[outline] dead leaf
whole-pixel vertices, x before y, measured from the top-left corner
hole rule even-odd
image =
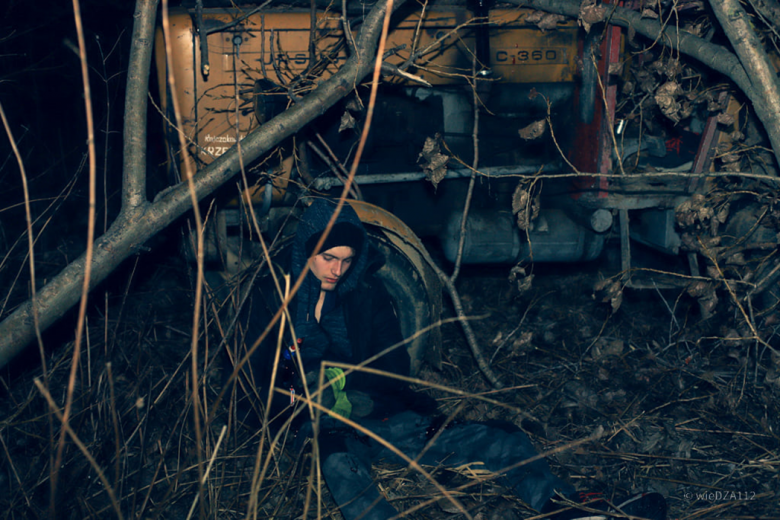
[[[703,313],[703,314],[707,315],[711,313],[715,308],[719,300],[717,296],[714,292],[708,297],[699,299],[700,307]]]
[[[674,81],[669,81],[658,88],[654,96],[654,98],[662,113],[667,117],[676,123],[679,122],[680,118],[679,112],[681,107],[676,99],[682,92],[680,86]]]
[[[547,12],[537,10],[533,10],[525,17],[524,22],[530,24],[534,24],[539,22],[544,16]]]
[[[657,19],[659,14],[651,9],[644,9],[641,14],[641,18],[644,18]]]
[[[724,112],[717,115],[716,119],[719,124],[724,124],[722,125],[730,126],[734,124],[734,117],[730,114]]]
[[[532,229],[534,221],[538,218],[540,209],[540,196],[538,190],[535,195],[531,193],[533,184],[527,181],[520,181],[513,194],[512,203],[512,211],[516,217],[518,227],[525,231]]]
[[[668,60],[662,61],[663,67],[661,71],[670,79],[680,76],[682,73],[682,63],[677,59],[670,59]],[[683,94],[682,88],[679,88],[679,94]]]
[[[528,291],[532,288],[533,278],[534,280],[534,275],[530,275],[525,278],[517,280],[517,288],[519,293],[524,293]]]
[[[363,110],[363,106],[362,102],[357,95],[349,100],[346,106],[346,109],[355,112],[360,112]]]
[[[639,453],[652,453],[658,444],[663,441],[665,436],[663,432],[656,432],[648,437],[642,442],[638,448]]]
[[[527,331],[522,333],[519,337],[514,340],[511,346],[511,350],[514,352],[522,352],[526,350],[533,350],[534,348],[531,342],[533,338],[533,332]]]
[[[688,101],[683,101],[680,109],[678,114],[681,120],[686,119],[692,115],[694,106]]]
[[[579,15],[579,22],[586,32],[590,31],[591,26],[604,20],[607,15],[607,7],[597,4],[596,0],[583,0],[580,6]]]
[[[625,390],[620,389],[615,391],[608,391],[604,393],[601,397],[603,402],[608,404],[609,403],[618,400],[622,400],[625,398],[626,394]],[[609,373],[606,374],[609,375]]]
[[[675,211],[675,217],[678,226],[683,229],[710,229],[710,221],[714,215],[714,211],[705,197],[701,194],[694,194],[691,198],[687,199],[678,206]],[[698,249],[697,245],[691,242],[690,246],[696,246],[694,250]]]
[[[730,204],[725,202],[718,210],[715,217],[718,222],[722,224],[725,223],[728,217],[730,208]]]
[[[447,170],[446,166],[450,157],[442,154],[436,154],[432,159],[429,165],[428,171],[429,173],[428,178],[436,187],[446,176]]]
[[[601,280],[594,284],[593,289],[593,298],[604,303],[609,302],[614,313],[620,308],[622,303],[623,291],[623,284],[619,278],[609,278],[607,279]]]
[[[340,133],[345,130],[354,128],[356,126],[356,122],[355,118],[351,115],[349,111],[345,111],[342,116],[341,119],[338,131]]]
[[[440,152],[441,148],[441,135],[437,133],[433,138],[430,137],[426,138],[422,151],[418,156],[418,163],[423,170],[427,179],[433,183],[434,187],[437,187],[439,182],[445,178],[447,171],[446,167],[450,157]]]
[[[635,70],[634,75],[638,82],[638,84],[641,90],[646,93],[650,93],[654,91],[658,84],[653,74],[652,74],[646,70]]]
[[[727,171],[741,171],[741,155],[737,153],[730,153],[720,157],[720,161],[722,162],[722,168]]]
[[[530,199],[530,194],[525,183],[519,183],[515,190],[513,194],[512,203],[512,212],[517,213],[526,209]]]
[[[558,24],[566,19],[564,16],[556,14],[550,13],[546,13],[536,24],[539,29],[543,31],[557,30]]]
[[[608,70],[608,74],[613,75],[618,75],[622,74],[623,68],[623,64],[622,62],[619,62],[615,63],[610,63]]]
[[[733,142],[737,142],[742,141],[745,139],[745,135],[741,132],[737,130],[735,130],[728,135],[729,139]]]
[[[692,297],[697,298],[706,294],[712,291],[711,285],[707,282],[703,281],[697,281],[690,284],[687,289],[687,293]]]
[[[623,295],[622,290],[610,300],[610,303],[613,313],[618,311],[622,303],[622,301]]]
[[[597,292],[603,290],[607,285],[607,284],[611,283],[611,279],[601,279],[594,284],[593,288],[594,292]]]
[[[528,125],[522,129],[519,130],[519,135],[522,139],[527,140],[533,140],[538,138],[544,134],[546,127],[546,119],[542,119]]]
[[[529,273],[527,276],[525,269],[519,264],[510,270],[509,281],[511,282],[515,281],[517,285],[517,289],[521,294],[529,290],[532,286],[534,275]]]

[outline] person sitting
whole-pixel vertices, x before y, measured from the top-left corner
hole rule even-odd
[[[319,250],[315,250],[337,205],[331,199],[316,199],[304,212],[297,227],[287,268],[294,281],[308,264],[308,272],[288,307],[295,338],[286,330],[285,349],[277,359],[278,330],[268,335],[249,359],[256,383],[267,395],[272,379],[279,390],[270,396],[269,423],[289,422],[298,433],[298,444],[314,431],[305,404],[297,404],[298,414],[291,418],[297,395],[305,394],[304,380],[313,393],[321,364],[358,365],[386,373],[409,376],[410,364],[393,301],[375,273],[384,264],[380,253],[372,246],[363,225],[349,204],[345,204]],[[595,517],[590,512],[571,509],[561,497],[577,503],[587,502],[587,509],[605,510],[610,507],[606,500],[577,492],[572,485],[553,475],[546,461],[540,457],[525,433],[510,422],[448,421],[437,413],[437,402],[425,393],[413,391],[405,381],[360,369],[349,372],[329,365],[325,372],[331,386],[322,392],[333,415],[345,417],[393,445],[411,459],[419,457],[419,464],[456,466],[479,461],[490,471],[502,473],[503,482],[523,503],[557,520]],[[384,520],[400,514],[381,494],[370,475],[371,461],[402,458],[370,436],[360,432],[325,414],[319,423],[318,443],[322,475],[345,519]],[[252,302],[244,314],[247,344],[256,341],[282,303],[269,276],[255,286]],[[623,513],[658,520],[666,519],[666,502],[660,494],[651,493],[632,496],[620,509]],[[299,381],[273,371],[279,358],[288,371],[293,359]]]

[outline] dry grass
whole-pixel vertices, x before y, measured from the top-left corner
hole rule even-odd
[[[533,290],[519,297],[499,270],[493,274],[463,273],[459,288],[468,314],[490,316],[473,323],[478,338],[507,389],[494,393],[478,371],[457,325],[445,325],[444,368],[439,372],[427,369],[421,376],[425,381],[465,391],[467,396],[431,389],[443,413],[474,420],[504,419],[523,427],[549,459],[554,471],[584,489],[597,489],[616,494],[654,489],[668,496],[671,518],[777,518],[780,462],[778,384],[779,359],[765,349],[728,339],[734,320],[727,307],[708,322],[697,323],[697,306],[671,293],[627,293],[617,314],[590,297],[595,274],[538,273]],[[298,518],[302,515],[341,518],[326,490],[310,478],[311,457],[275,446],[269,450],[268,432],[238,424],[230,411],[230,392],[223,403],[214,405],[225,375],[216,369],[219,328],[213,320],[201,342],[203,358],[213,360],[201,370],[202,416],[214,417],[204,428],[200,450],[195,444],[191,405],[189,354],[192,298],[185,266],[171,258],[89,317],[88,351],[82,356],[70,425],[82,448],[69,436],[63,464],[58,473],[55,518],[117,518],[151,518],[251,518],[255,510],[258,517]],[[50,515],[51,467],[60,425],[35,382],[41,371],[29,368],[5,377],[2,403],[0,503],[3,518],[44,518]],[[495,477],[476,465],[457,469],[425,468],[463,503],[471,516],[490,520],[532,517],[535,513],[507,494]],[[427,479],[403,467],[380,463],[374,468],[380,487],[393,504],[412,518],[463,518]],[[47,381],[40,380],[60,408],[64,399],[72,345],[63,345],[52,354]],[[598,440],[580,443],[603,428]],[[116,497],[113,506],[106,482]],[[759,325],[772,327],[769,318]]]

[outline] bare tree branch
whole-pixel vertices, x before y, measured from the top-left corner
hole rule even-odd
[[[147,124],[147,89],[141,88],[128,88],[125,100],[124,129],[123,133],[124,147],[122,213],[133,211],[147,203],[146,192],[146,146]],[[134,14],[135,21],[132,39],[133,44],[130,52],[127,83],[129,87],[133,85],[144,86],[148,84],[153,43],[153,38],[158,0],[138,0]]]
[[[777,72],[771,64],[763,45],[748,19],[747,14],[737,0],[710,0],[709,2],[715,15],[735,50],[740,61],[753,85],[755,92],[751,99],[753,103],[755,113],[764,125],[777,158],[780,164],[780,87],[778,83]]]

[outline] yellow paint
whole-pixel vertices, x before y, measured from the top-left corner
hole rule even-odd
[[[195,172],[235,145],[237,136],[244,137],[259,125],[252,113],[254,81],[264,78],[284,86],[305,71],[309,61],[310,13],[304,10],[269,11],[257,13],[240,23],[241,30],[230,29],[210,34],[208,38],[210,74],[202,75],[200,46],[191,15],[182,9],[172,11],[170,16],[176,90],[188,144],[186,159]],[[496,80],[511,83],[572,82],[575,78],[578,28],[574,22],[561,24],[559,30],[544,32],[524,21],[531,11],[517,8],[490,11],[492,66]],[[421,26],[419,22],[420,12],[413,13],[398,23],[388,37],[387,48],[406,46],[386,61],[399,65],[407,60],[413,51],[428,49],[416,62],[422,67],[408,70],[435,85],[464,85],[471,71],[474,42],[468,31],[454,31],[456,27],[469,23],[473,16],[469,10],[453,8],[446,10],[427,10]],[[337,13],[321,13],[317,14],[316,43],[316,59],[319,64],[311,80],[328,79],[348,57],[340,19]],[[288,156],[282,163],[268,164],[266,171],[280,171],[274,184],[276,198],[286,189],[292,163]],[[231,23],[239,11],[221,10],[204,10],[204,20],[207,27]],[[157,36],[157,65],[160,79],[167,76],[160,30]],[[252,192],[252,199],[259,202],[262,188]],[[161,99],[166,100],[165,83],[161,82]],[[400,77],[385,79],[390,82],[403,82]],[[240,38],[240,45],[236,47],[234,38]],[[311,82],[302,89],[313,89]],[[184,161],[179,159],[184,175]]]

